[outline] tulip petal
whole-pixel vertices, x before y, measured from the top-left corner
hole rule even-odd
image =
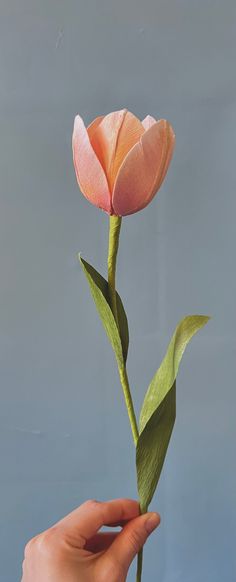
[[[72,142],[74,166],[78,183],[81,190],[84,195],[91,203],[109,213],[111,213],[111,198],[107,181],[106,176],[100,162],[95,153],[92,147],[87,130],[81,117],[78,114],[75,119]]]
[[[166,137],[167,139],[165,160],[163,164],[163,168],[158,187],[158,189],[160,188],[168,170],[173,154],[175,146],[175,134],[173,129],[171,125],[167,122],[169,127],[168,129],[168,133]],[[154,191],[153,196],[154,196],[157,190],[156,191],[156,187],[154,184]]]
[[[139,119],[130,112],[124,109],[124,110],[113,112],[105,116],[103,120],[98,125],[91,138],[91,143],[95,152],[101,163],[106,174],[110,190],[112,191],[115,180],[120,167],[127,154],[138,141],[145,131]]]
[[[96,118],[90,123],[91,124],[87,127],[87,131],[89,136],[90,142],[95,131],[101,122],[104,118],[104,116],[100,116]]]
[[[142,120],[142,124],[145,129],[146,130],[150,128],[155,122],[156,124],[156,119],[153,117],[149,115],[148,115]]]
[[[137,143],[127,155],[118,173],[114,188],[112,199],[112,204],[113,210],[116,215],[123,216],[134,213],[142,209],[150,203],[165,177],[174,150],[175,136],[172,127],[166,120],[159,120],[148,129]]]

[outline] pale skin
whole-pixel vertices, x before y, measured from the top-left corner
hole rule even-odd
[[[26,545],[23,566],[23,574],[21,582],[66,582],[125,582],[129,568],[136,555],[145,543],[149,535],[160,524],[160,516],[156,513],[147,513],[140,516],[138,502],[130,499],[116,499],[111,501],[101,502],[94,500],[87,501],[51,527],[33,538]],[[122,529],[118,531],[104,532],[98,531],[105,525],[113,528],[119,525]]]

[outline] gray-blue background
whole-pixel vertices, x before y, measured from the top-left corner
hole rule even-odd
[[[108,217],[90,205],[80,194],[75,181],[71,152],[71,135],[74,116],[79,111],[88,124],[96,115],[125,107],[142,117],[148,113],[171,120],[177,135],[177,146],[171,169],[158,197],[144,212],[124,219],[118,267],[118,285],[129,315],[131,340],[129,370],[135,404],[138,412],[147,386],[160,361],[175,325],[183,315],[191,313],[211,314],[213,319],[188,348],[179,376],[177,422],[157,495],[151,506],[162,514],[162,525],[148,542],[145,551],[144,582],[234,582],[236,569],[235,556],[236,513],[235,422],[236,393],[235,382],[236,332],[235,219],[236,83],[235,52],[236,5],[234,0],[118,0],[0,0],[0,363],[1,385],[0,429],[1,472],[0,489],[1,547],[0,582],[15,582],[20,579],[24,542],[88,498],[136,497],[133,443],[113,357],[76,258],[78,250],[105,275]],[[132,568],[129,580],[135,580]]]

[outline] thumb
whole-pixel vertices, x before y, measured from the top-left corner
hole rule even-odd
[[[134,558],[144,545],[148,537],[156,528],[160,523],[160,518],[159,514],[149,512],[130,521],[125,525],[110,547],[107,553],[114,563],[118,563],[122,570],[122,572],[127,572]]]

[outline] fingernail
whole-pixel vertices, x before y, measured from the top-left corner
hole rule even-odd
[[[149,532],[149,534],[156,529],[160,522],[160,518],[158,514],[157,513],[153,513],[147,520],[145,523],[145,527],[148,534]]]

